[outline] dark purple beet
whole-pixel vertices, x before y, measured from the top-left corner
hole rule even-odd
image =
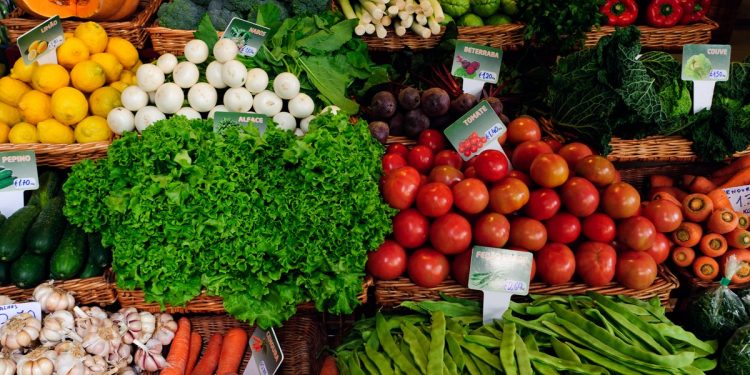
[[[441,131],[449,126],[456,120],[456,116],[450,114],[446,114],[441,116],[430,118],[430,127],[437,130]]]
[[[434,117],[442,115],[448,112],[450,108],[450,96],[446,91],[440,88],[431,88],[422,92],[421,101],[421,108],[425,115],[429,117]]]
[[[368,127],[373,137],[379,141],[380,143],[385,144],[387,140],[389,133],[389,129],[388,125],[384,122],[380,121],[374,121],[369,123]]]
[[[483,100],[485,100],[490,104],[495,113],[499,116],[504,113],[503,112],[504,107],[502,102],[499,98],[493,97],[488,97]]]
[[[401,108],[407,110],[417,109],[420,105],[421,98],[420,97],[420,93],[418,89],[411,87],[407,87],[399,91],[398,97],[398,101]]]
[[[369,110],[374,117],[381,119],[387,119],[394,115],[396,111],[397,107],[396,99],[393,94],[387,91],[380,91],[374,95],[371,101],[370,105]]]
[[[502,122],[507,126],[510,122],[509,118],[504,114],[500,114],[499,117]]]
[[[428,117],[419,109],[415,109],[407,112],[404,117],[404,126],[405,132],[407,136],[413,138],[417,138],[421,132],[429,128],[430,126],[430,121]]]
[[[395,136],[400,136],[404,135],[404,116],[401,112],[397,112],[390,120],[389,125],[390,131],[390,135]]]
[[[479,103],[478,102],[477,99],[473,94],[463,93],[460,95],[451,102],[450,110],[454,115],[458,115],[460,116],[466,113]]]

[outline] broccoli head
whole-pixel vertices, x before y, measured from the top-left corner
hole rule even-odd
[[[241,17],[240,15],[229,10],[225,9],[213,9],[208,11],[209,18],[210,18],[213,25],[217,30],[225,30],[226,28],[234,17]]]
[[[229,10],[237,13],[244,14],[250,11],[253,6],[257,3],[257,0],[224,0],[224,7]]]
[[[174,1],[162,3],[157,13],[159,25],[165,27],[174,29],[191,30],[196,29],[202,17],[205,13],[206,9],[188,0],[172,0]]]
[[[309,16],[318,14],[324,12],[328,9],[330,5],[330,1],[324,0],[292,0],[291,5],[292,11],[295,16],[300,15],[305,16]]]
[[[224,0],[210,0],[207,6],[207,11],[216,10],[220,10],[224,8]]]
[[[211,0],[190,0],[194,3],[200,6],[205,7],[209,4]]]
[[[252,22],[257,22],[257,16],[261,6],[268,3],[272,4],[278,7],[280,11],[280,20],[282,21],[289,17],[289,10],[285,4],[277,0],[260,0],[255,2],[251,8],[248,12],[247,19]]]

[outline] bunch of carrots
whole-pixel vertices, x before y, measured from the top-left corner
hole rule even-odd
[[[691,269],[694,275],[699,279],[709,281],[719,278],[729,256],[734,255],[742,264],[732,279],[732,283],[740,284],[750,282],[750,235],[750,218],[742,212],[736,212],[723,189],[746,185],[750,185],[750,156],[745,156],[718,170],[708,177],[685,175],[678,184],[671,177],[660,175],[650,176],[651,196],[652,200],[665,199],[681,206],[684,221],[672,234],[674,245],[671,255],[673,262],[678,266]]]
[[[167,356],[167,367],[161,371],[161,375],[224,375],[237,374],[243,358],[248,340],[247,332],[242,328],[237,327],[229,329],[224,335],[217,333],[211,336],[201,358],[202,338],[198,332],[192,331],[191,324],[188,318],[182,317],[178,322],[178,328]]]

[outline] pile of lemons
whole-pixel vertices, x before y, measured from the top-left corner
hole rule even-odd
[[[136,48],[125,39],[108,36],[105,30],[97,23],[87,22],[79,25],[73,33],[65,33],[64,41],[57,50],[58,64],[25,64],[21,57],[16,61],[9,76],[0,78],[0,143],[39,143],[62,144],[97,142],[110,140],[113,135],[107,124],[106,118],[110,110],[122,106],[119,93],[127,87],[136,83],[135,72],[141,64]]]

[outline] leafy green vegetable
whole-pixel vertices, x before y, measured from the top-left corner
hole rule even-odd
[[[214,45],[218,42],[219,38],[217,32],[212,23],[211,19],[208,14],[204,14],[199,23],[197,29],[194,33],[194,37],[203,41],[208,45],[209,50],[212,50]]]
[[[261,137],[255,127],[226,129],[222,135],[214,133],[210,121],[191,121],[178,117],[158,122],[138,136],[131,132],[113,143],[105,160],[82,162],[75,166],[64,188],[68,201],[65,212],[70,222],[82,226],[86,231],[101,230],[104,243],[114,247],[113,267],[119,285],[126,289],[143,289],[148,300],[162,304],[181,305],[198,295],[204,288],[208,294],[222,296],[226,310],[235,317],[267,327],[279,324],[294,314],[297,304],[312,300],[318,309],[336,313],[349,313],[358,303],[367,251],[377,248],[391,228],[390,220],[394,212],[381,199],[378,187],[383,149],[370,135],[366,123],[349,124],[348,116],[325,114],[311,122],[311,131],[302,138],[271,126]]]
[[[594,27],[599,27],[604,18],[600,11],[600,7],[604,4],[604,0],[517,0],[519,11],[519,20],[525,24],[524,35],[528,41],[532,41],[540,47],[549,48],[566,52],[582,45],[586,34]]]
[[[745,375],[750,374],[750,326],[743,326],[734,333],[722,350],[720,363],[721,374]]]
[[[743,303],[737,295],[731,290],[725,286],[721,285],[719,287],[701,292],[691,298],[687,308],[687,321],[689,325],[694,331],[697,337],[703,339],[718,339],[723,342],[728,339],[736,329],[750,321]]]

